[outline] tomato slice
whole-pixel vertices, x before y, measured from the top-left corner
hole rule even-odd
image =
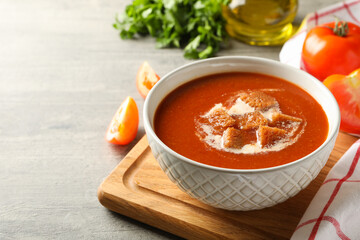
[[[139,92],[142,97],[145,98],[153,86],[158,82],[160,78],[155,72],[149,64],[145,61],[140,67],[137,74],[136,79],[136,85]]]
[[[139,122],[139,116],[138,109],[136,103],[132,97],[127,97],[121,105],[115,114],[108,128],[105,138],[110,143],[122,145],[126,145],[130,143],[130,142],[134,140],[137,134]]]
[[[353,134],[360,135],[360,69],[358,69],[353,72],[347,76],[338,74],[332,75],[325,79],[324,83],[329,89],[333,94],[337,101],[339,105],[341,116],[341,121],[340,130]]]

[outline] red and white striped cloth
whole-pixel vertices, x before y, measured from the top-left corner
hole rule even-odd
[[[300,63],[302,47],[304,42],[307,31],[315,26],[325,23],[334,21],[334,16],[335,16],[342,20],[354,23],[355,24],[360,25],[360,0],[349,0],[347,1],[343,1],[334,5],[329,6],[323,9],[317,11],[306,16],[298,32],[284,44],[281,50],[279,57],[281,62],[288,64],[297,68],[300,68]]]
[[[291,239],[291,240],[306,239],[323,239],[327,240],[336,239],[360,239],[360,139],[355,143],[351,147],[335,165],[331,170],[300,221]]]

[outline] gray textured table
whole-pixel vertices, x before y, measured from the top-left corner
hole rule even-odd
[[[141,111],[143,104],[143,100],[136,90],[135,77],[138,67],[147,59],[160,76],[190,61],[183,58],[181,49],[154,49],[154,39],[150,38],[122,41],[112,26],[116,12],[121,12],[130,1],[68,0],[55,1],[39,0],[28,1],[10,0],[0,0],[0,206],[0,239],[76,239],[80,238],[93,239],[172,239],[177,237],[109,211],[99,204],[96,194],[98,186],[102,181],[144,134],[142,119],[136,140],[128,146],[122,147],[109,145],[104,139],[105,130],[115,111],[124,98],[129,95],[133,96]],[[220,52],[219,56],[230,55],[247,55],[278,59],[280,47],[252,47],[232,40],[230,48]],[[295,22],[300,22],[306,13],[337,1],[335,0],[300,0],[300,8]]]

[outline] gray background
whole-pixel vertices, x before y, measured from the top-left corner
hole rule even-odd
[[[21,1],[17,0],[0,0],[0,7],[0,239],[76,239],[80,238],[93,239],[172,239],[177,237],[107,210],[99,204],[96,194],[98,186],[109,173],[144,134],[141,116],[139,130],[136,140],[124,147],[110,145],[103,139],[106,129],[115,111],[127,95],[132,96],[136,101],[141,112],[143,105],[143,100],[136,90],[135,81],[136,72],[143,61],[147,60],[160,76],[175,68],[192,61],[184,59],[182,51],[177,49],[155,49],[154,39],[148,38],[136,40],[121,40],[112,26],[115,14],[123,11],[129,0],[81,0],[77,1],[67,0],[50,1],[46,0]],[[231,40],[230,48],[220,52],[218,56],[233,55],[246,55],[264,57],[277,60],[281,47],[253,47]],[[300,6],[296,20],[298,24],[307,13],[338,1],[334,0],[300,0]]]

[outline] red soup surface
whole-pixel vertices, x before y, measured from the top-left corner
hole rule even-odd
[[[154,120],[156,134],[165,144],[176,152],[195,161],[209,165],[226,168],[237,169],[255,169],[273,167],[291,162],[307,155],[319,147],[326,139],[328,132],[328,123],[327,118],[321,106],[306,92],[297,86],[279,78],[261,74],[238,72],[231,72],[206,76],[189,82],[179,87],[166,96],[157,109]]]

